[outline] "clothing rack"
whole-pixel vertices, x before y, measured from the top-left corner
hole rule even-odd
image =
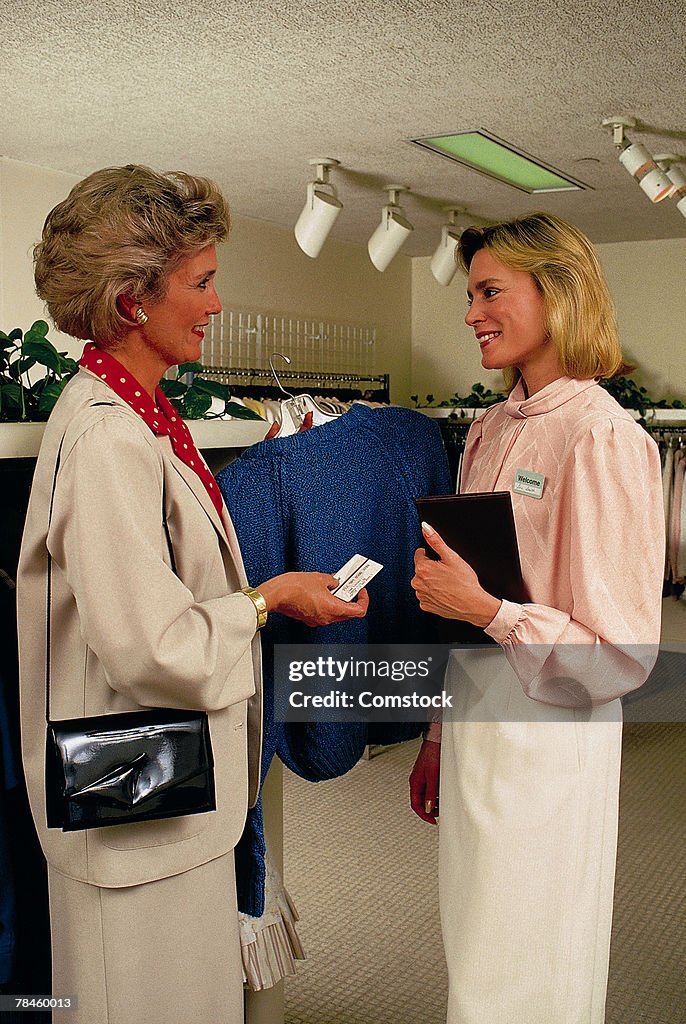
[[[667,440],[673,437],[686,437],[686,424],[663,424],[657,425],[647,423],[644,427],[648,433],[661,439]]]
[[[678,599],[684,594],[686,583],[686,564],[684,557],[686,537],[682,526],[684,502],[684,449],[686,445],[686,418],[683,410],[651,410],[661,416],[653,420],[649,415],[639,422],[658,444],[662,462],[663,499],[665,504],[666,558],[663,597],[671,596]]]
[[[345,400],[359,398],[381,402],[390,402],[390,374],[376,374],[302,370],[279,370],[279,380],[288,382],[289,390],[296,394],[315,389],[322,394],[333,394]],[[237,396],[276,398],[283,397],[283,393],[275,384],[271,369],[259,367],[247,367],[204,365],[202,375],[228,385]]]
[[[452,483],[456,488],[460,475],[461,464],[468,432],[474,419],[460,419],[441,418],[434,420],[439,427],[448,459]]]

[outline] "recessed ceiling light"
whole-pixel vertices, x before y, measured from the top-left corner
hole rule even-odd
[[[443,135],[421,137],[408,140],[422,147],[528,193],[532,194],[578,190],[591,187],[530,156],[482,129]]]

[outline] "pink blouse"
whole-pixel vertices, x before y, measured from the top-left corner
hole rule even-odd
[[[646,679],[656,658],[660,636],[661,600],[665,552],[665,529],[660,458],[655,442],[611,396],[594,381],[562,377],[526,399],[521,380],[505,402],[494,406],[474,422],[468,437],[464,461],[462,490],[469,492],[503,490],[511,491],[524,580],[531,601],[521,604],[505,601],[485,631],[501,644],[527,695],[542,702],[569,707],[602,704],[639,687]],[[530,471],[544,476],[543,491],[537,498],[513,491],[517,470]]]

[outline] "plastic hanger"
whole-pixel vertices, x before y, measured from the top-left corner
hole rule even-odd
[[[340,414],[333,413],[319,405],[313,397],[306,393],[295,395],[285,389],[275,369],[273,361],[276,356],[283,358],[288,365],[291,361],[290,357],[280,352],[273,352],[269,357],[269,365],[277,386],[287,398],[281,401],[281,423],[278,431],[272,437],[285,437],[299,432],[307,414],[312,412],[312,427],[337,419]]]

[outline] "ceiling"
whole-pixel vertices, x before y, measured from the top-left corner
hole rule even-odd
[[[331,237],[363,245],[379,221],[387,183],[409,184],[413,192],[402,201],[415,230],[403,251],[409,255],[429,255],[437,244],[445,205],[464,206],[475,219],[498,220],[541,208],[576,222],[595,242],[685,237],[686,223],[671,199],[653,206],[618,162],[609,131],[599,124],[608,115],[633,115],[641,129],[628,134],[654,152],[686,153],[686,21],[683,2],[665,0],[659,5],[618,0],[476,0],[470,3],[439,0],[304,0],[300,2],[218,0],[7,0],[0,9],[1,64],[0,155],[81,175],[102,166],[135,162],[208,174],[221,184],[236,214],[292,228],[304,201],[310,157],[334,157],[342,163],[332,176],[344,206]],[[589,185],[588,191],[532,197],[407,143],[407,138],[481,127]]]

